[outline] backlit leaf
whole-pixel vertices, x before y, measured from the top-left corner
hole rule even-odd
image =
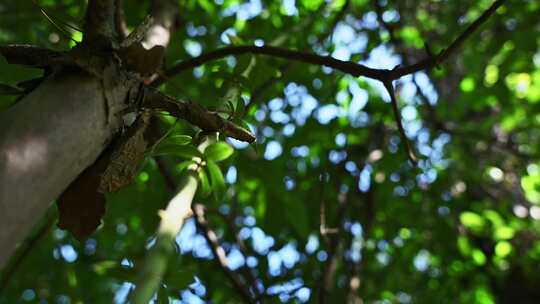
[[[231,146],[224,142],[218,142],[214,144],[213,144],[208,147],[207,148],[204,153],[206,157],[210,160],[217,162],[223,161],[224,160],[228,158],[233,154],[234,150]]]
[[[216,200],[219,201],[223,196],[225,192],[226,188],[224,178],[222,173],[219,167],[214,161],[208,160],[206,165],[211,184],[212,190],[213,193]]]

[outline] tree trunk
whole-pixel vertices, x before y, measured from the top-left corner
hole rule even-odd
[[[124,107],[125,88],[120,86],[108,88],[111,84],[106,84],[96,78],[78,73],[59,73],[48,77],[42,84],[9,109],[0,113],[0,222],[3,226],[0,230],[0,269],[4,267],[18,244],[24,239],[51,204],[83,170],[94,162],[110,141],[113,135],[121,125],[121,115],[114,115]]]

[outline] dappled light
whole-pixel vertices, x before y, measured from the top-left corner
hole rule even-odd
[[[4,150],[6,171],[13,178],[26,174],[33,170],[35,170],[45,165],[45,161],[49,159],[47,154],[48,152],[47,142],[40,138],[26,138],[22,139],[19,139],[15,142],[11,143],[11,145],[6,147],[5,152]]]
[[[150,30],[145,41],[143,42],[143,46],[148,49],[152,48],[153,46],[160,45],[168,45],[170,40],[170,33],[164,26],[156,25],[150,29]]]
[[[43,219],[34,218],[35,228],[4,269],[0,278],[0,303],[381,303],[535,303],[539,300],[540,224],[540,82],[539,3],[523,0],[470,1],[457,6],[448,1],[277,0],[109,1],[77,0],[0,3],[0,58],[0,111],[7,111],[41,85],[41,72],[52,80],[61,70],[68,75],[88,74],[99,80],[99,95],[109,99],[111,84],[126,86],[126,112],[106,107],[108,117],[131,115],[138,123],[145,112],[149,118],[141,132],[127,124],[118,128],[101,158],[107,163],[93,166],[100,182],[108,168],[117,168],[111,180],[133,173],[126,186],[113,191],[83,186],[85,199],[96,193],[106,201],[106,211],[88,236],[75,238],[73,231],[57,228],[55,205]],[[50,162],[63,162],[62,154],[51,160],[49,142],[37,137],[21,137],[10,140],[3,152],[2,174],[15,179],[48,164],[49,176],[62,176]],[[139,162],[127,162],[135,153],[134,133],[145,144]],[[51,56],[32,56],[25,48],[6,45],[22,41],[41,46],[30,51]],[[164,53],[153,56],[146,50],[163,45]],[[152,68],[141,62],[156,61]],[[145,25],[151,14],[156,20]]]

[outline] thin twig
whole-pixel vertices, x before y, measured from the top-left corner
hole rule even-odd
[[[319,283],[320,283],[318,296],[320,304],[327,303],[327,299],[334,285],[334,280],[338,265],[339,258],[341,254],[341,229],[346,212],[347,203],[346,198],[342,199],[338,198],[339,206],[336,218],[336,233],[329,236],[330,241],[328,247],[328,256],[325,264],[323,270],[322,278]]]
[[[358,255],[360,258],[356,261],[352,261],[349,265],[351,269],[349,280],[347,296],[349,304],[359,304],[363,303],[360,295],[358,291],[361,285],[361,270],[362,264],[367,264],[368,255],[364,251],[366,246],[362,246],[359,250]],[[359,212],[364,216],[360,221],[362,224],[362,239],[365,240],[369,239],[371,232],[375,215],[375,204],[374,199],[375,191],[372,186],[365,194],[363,202],[363,209]],[[355,193],[359,193],[357,189]]]
[[[485,11],[458,36],[450,45],[436,56],[430,56],[414,64],[402,68],[396,69],[390,79],[397,79],[403,76],[414,73],[418,71],[435,67],[444,61],[454,53],[464,42],[468,38],[484,23],[488,20],[493,13],[506,1],[504,0],[497,0]]]
[[[69,33],[66,29],[62,27],[58,24],[56,22],[45,9],[38,4],[35,0],[32,0],[32,2],[40,11],[45,18],[62,34],[67,38],[78,44],[78,42],[72,38],[71,33]],[[82,31],[66,22],[60,21],[65,26],[80,32],[80,31]]]
[[[239,247],[240,253],[244,256],[248,256],[248,254],[252,254],[257,255],[258,253],[247,247],[242,239],[239,234],[239,232],[235,224],[235,219],[237,216],[237,212],[238,200],[234,197],[233,197],[230,211],[227,215],[222,213],[217,210],[213,210],[212,208],[206,207],[206,211],[222,217],[224,221],[228,228],[234,236],[234,238]],[[254,287],[254,292],[260,294],[258,295],[264,294],[264,290],[260,291],[257,283],[257,279],[253,272],[251,268],[246,265],[242,267],[243,274],[250,280],[250,285]]]
[[[225,275],[233,285],[236,290],[242,298],[245,303],[256,303],[249,291],[235,274],[234,272],[229,269],[228,262],[225,251],[219,243],[216,233],[209,227],[204,215],[204,205],[197,204],[192,207],[197,227],[203,231],[203,235],[210,246],[216,262]]]
[[[394,117],[400,133],[401,139],[404,143],[406,150],[407,155],[409,159],[413,164],[417,163],[411,159],[411,155],[412,156],[416,157],[409,145],[408,139],[402,131],[403,129],[401,121],[401,118],[397,103],[395,99],[394,89],[392,88],[392,84],[388,84],[393,92],[389,93],[391,98],[392,106]],[[393,27],[383,19],[384,8],[380,5],[378,0],[373,1],[377,16],[378,22],[381,23],[382,27],[387,30],[390,38],[390,43],[399,50],[401,45],[401,41],[397,38]],[[415,75],[413,73],[413,82],[425,104],[429,106],[429,102],[416,81]],[[402,61],[404,65],[408,65],[408,60],[406,55],[403,51],[400,55]],[[386,86],[386,87],[388,91],[388,86]]]
[[[326,215],[326,209],[325,192],[327,180],[327,172],[323,171],[320,176],[321,182],[321,186],[320,201],[319,205],[320,211],[319,209],[320,217],[320,224],[319,231],[324,240],[329,243],[329,234],[335,234],[339,232],[338,228],[330,228],[327,226]]]
[[[258,300],[269,299],[280,296],[282,293],[282,292],[278,292],[272,293],[266,292],[259,297]],[[300,286],[296,286],[296,287],[286,291],[283,291],[286,293],[290,296],[293,295],[299,291],[300,289],[305,288],[305,285],[303,284],[298,285]]]
[[[411,161],[414,166],[416,166],[417,158],[410,144],[405,132],[404,128],[402,124],[400,112],[395,95],[394,89],[391,81],[383,82],[390,96],[392,108],[395,120],[397,125],[401,140],[405,146],[406,151],[408,159]]]

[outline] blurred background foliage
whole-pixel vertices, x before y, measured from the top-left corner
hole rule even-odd
[[[402,77],[396,84],[405,130],[420,159],[416,168],[409,165],[392,115],[388,96],[380,84],[363,78],[356,79],[327,68],[247,55],[225,58],[179,74],[161,87],[171,96],[186,97],[218,110],[226,99],[246,105],[245,121],[258,136],[254,146],[227,139],[236,150],[232,157],[220,164],[228,188],[223,198],[197,196],[196,203],[205,204],[207,219],[227,254],[229,266],[263,303],[319,302],[326,289],[328,303],[536,303],[540,297],[540,150],[540,1],[510,0],[453,56],[436,69]],[[493,1],[277,0],[179,0],[178,6],[180,17],[167,54],[166,65],[230,44],[273,45],[318,53],[379,68],[393,68],[396,64],[413,63],[426,56],[425,43],[436,53],[445,47],[471,22],[489,6]],[[133,268],[146,252],[158,222],[157,210],[164,207],[171,195],[163,175],[164,168],[172,178],[178,177],[182,159],[170,156],[159,163],[149,158],[134,184],[108,197],[107,214],[99,231],[82,243],[55,227],[56,211],[53,207],[2,274],[0,303],[121,303],[125,299],[135,275]],[[178,303],[235,303],[241,301],[213,257],[209,246],[191,218],[177,238],[177,250],[155,301]],[[68,28],[64,34],[47,20],[32,1],[1,1],[0,6],[0,43],[30,43],[61,50],[69,49],[82,35]],[[55,20],[81,27],[86,1],[62,0],[39,0],[39,4]],[[0,58],[0,82],[11,85],[38,76],[40,71],[9,65]],[[150,1],[125,0],[128,27],[134,28],[148,13]],[[165,131],[174,125],[175,133],[193,135],[196,131],[189,125],[164,116],[160,127]],[[2,95],[0,107],[8,107],[14,100]]]

